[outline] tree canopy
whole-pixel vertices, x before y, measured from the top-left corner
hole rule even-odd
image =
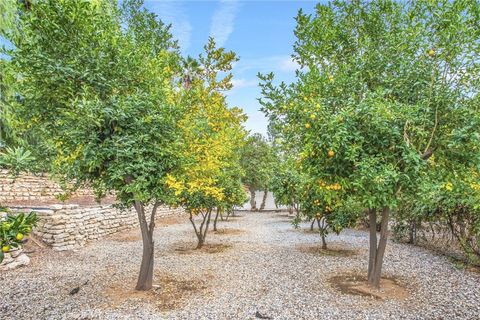
[[[334,1],[328,4],[318,4],[314,15],[298,12],[294,58],[302,68],[297,74],[297,81],[291,85],[272,85],[273,74],[261,76],[264,97],[261,101],[275,128],[281,130],[285,139],[295,139],[302,146],[301,157],[303,171],[317,179],[317,188],[323,188],[322,183],[327,185],[338,184],[339,206],[353,202],[368,210],[376,221],[376,210],[382,210],[385,229],[390,210],[402,206],[402,201],[416,194],[419,189],[453,185],[465,170],[478,170],[479,126],[478,100],[480,35],[479,30],[480,7],[478,1],[423,1],[402,3],[391,1]],[[371,282],[378,286],[386,237],[383,232],[380,248],[376,248],[376,232],[370,242],[375,242],[372,271],[377,267]],[[434,156],[436,166],[428,166]]]

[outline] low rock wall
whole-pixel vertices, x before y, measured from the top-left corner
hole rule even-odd
[[[45,203],[58,202],[57,197],[66,193],[59,184],[49,179],[47,175],[43,174],[38,175],[22,174],[14,177],[6,170],[0,170],[0,205],[7,205],[13,203],[17,204],[24,203]],[[94,194],[92,190],[88,189],[79,189],[71,196],[78,197],[89,197],[94,198]]]
[[[138,220],[137,215],[134,209],[121,209],[117,208],[112,205],[97,206],[59,205],[53,205],[44,209],[34,209],[39,219],[38,225],[34,230],[34,234],[56,251],[70,250],[82,247],[87,243],[91,241],[97,240],[107,235],[112,234],[138,226]],[[184,212],[182,208],[174,209],[166,207],[159,207],[157,213],[157,217],[180,214]],[[27,211],[24,207],[23,211]]]
[[[108,199],[107,204],[99,204],[94,201],[94,195],[91,189],[80,189],[71,195],[70,201],[73,204],[54,204],[61,202],[56,198],[66,192],[57,183],[51,180],[44,174],[37,175],[23,174],[13,177],[5,170],[0,170],[0,206],[4,206],[13,212],[36,212],[39,219],[37,227],[34,228],[33,233],[56,250],[69,250],[82,247],[87,243],[111,234],[138,226],[137,214],[133,208],[122,210],[111,204],[115,199]],[[182,208],[173,209],[166,207],[159,207],[157,211],[157,217],[184,213]],[[0,212],[0,221],[6,213]]]

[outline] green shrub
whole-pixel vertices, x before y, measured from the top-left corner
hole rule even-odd
[[[0,263],[2,262],[4,257],[4,253],[9,252],[13,248],[19,248],[23,242],[26,236],[27,236],[31,233],[32,229],[37,223],[37,218],[36,213],[32,212],[27,215],[21,213],[16,215],[8,214],[6,218],[2,221],[0,221],[0,243],[1,247],[0,256]]]

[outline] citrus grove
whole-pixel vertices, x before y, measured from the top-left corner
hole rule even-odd
[[[335,1],[329,4],[318,4],[314,15],[298,13],[293,58],[300,66],[295,83],[274,85],[274,74],[260,75],[263,96],[261,103],[270,120],[270,131],[287,146],[294,146],[291,150],[297,162],[297,171],[305,178],[297,196],[304,201],[304,213],[309,216],[328,217],[330,230],[336,231],[359,220],[367,220],[370,227],[370,249],[368,269],[368,284],[379,287],[390,219],[414,219],[418,225],[423,221],[449,219],[454,228],[460,228],[456,234],[467,250],[478,253],[479,237],[474,235],[479,226],[477,177],[480,163],[479,107],[480,67],[478,59],[480,52],[480,6],[478,1],[412,1],[405,2],[383,1]],[[377,239],[377,222],[380,228],[380,240]],[[463,227],[457,223],[467,218]]]
[[[142,0],[0,0],[0,37],[9,41],[0,50],[0,167],[16,174],[27,171],[47,173],[66,188],[67,196],[80,188],[92,188],[98,199],[113,195],[122,209],[135,208],[141,235],[141,260],[135,290],[148,291],[154,287],[155,246],[167,236],[155,234],[156,212],[163,206],[184,208],[196,239],[196,250],[205,246],[209,230],[248,201],[248,190],[252,212],[265,209],[268,191],[273,192],[277,209],[288,209],[293,226],[299,228],[302,222],[308,222],[312,231],[317,229],[322,250],[329,248],[330,235],[361,226],[368,228],[369,247],[365,273],[370,290],[380,288],[389,235],[417,244],[419,232],[434,224],[456,239],[468,263],[480,265],[480,6],[479,0],[446,1],[337,0],[316,5],[314,14],[297,13],[293,59],[298,66],[293,83],[278,83],[273,73],[259,75],[261,109],[268,118],[268,138],[245,130],[246,115],[241,108],[228,105],[227,92],[232,89],[233,68],[239,59],[236,53],[218,46],[210,37],[198,57],[184,56],[169,26],[145,8]],[[272,225],[277,222],[268,214],[253,213],[249,218],[263,221],[251,238],[255,248],[243,244],[249,259],[224,259],[229,263],[258,263],[266,272],[276,267],[264,253],[296,258],[282,239],[300,244],[298,233],[288,233]],[[36,215],[9,215],[0,221],[0,262],[13,247],[21,247],[37,222]],[[263,189],[263,201],[257,209],[255,193]],[[277,270],[280,278],[289,268]],[[257,291],[270,292],[266,285]],[[198,259],[200,268],[207,259]],[[256,277],[270,274],[253,272]],[[260,235],[270,239],[263,243]]]

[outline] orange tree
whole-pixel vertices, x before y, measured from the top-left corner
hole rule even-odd
[[[67,181],[76,181],[76,186],[91,185],[100,197],[113,191],[123,206],[134,206],[137,212],[143,241],[143,255],[136,290],[147,290],[152,287],[154,252],[153,236],[156,211],[159,205],[170,202],[164,183],[167,173],[173,170],[179,162],[176,150],[180,140],[176,125],[182,114],[182,109],[174,104],[174,71],[178,69],[179,53],[167,27],[152,14],[141,9],[141,1],[124,1],[121,7],[114,1],[46,0],[36,2],[29,7],[19,4],[18,33],[9,37],[14,47],[6,52],[8,66],[18,79],[11,91],[16,93],[9,98],[19,134],[34,134],[42,143],[36,147],[49,157],[42,157],[42,162],[51,164],[51,170],[54,175]]]
[[[295,162],[295,158],[291,155],[280,154],[277,158],[277,164],[275,169],[275,173],[272,177],[270,188],[273,193],[276,205],[281,205],[288,206],[291,214],[295,210],[297,218],[299,217],[300,211],[301,190],[302,184],[302,175]]]
[[[291,85],[272,85],[273,74],[262,75],[263,108],[277,128],[284,126],[285,132],[295,131],[296,143],[303,146],[305,169],[310,175],[329,184],[338,183],[343,191],[340,201],[343,213],[348,211],[347,204],[354,203],[353,208],[363,207],[370,220],[370,249],[368,269],[368,284],[379,287],[387,236],[388,222],[392,210],[403,206],[402,200],[424,188],[437,184],[439,179],[465,167],[478,166],[479,140],[477,102],[479,78],[480,31],[477,27],[480,19],[480,6],[478,1],[424,1],[400,3],[392,1],[335,1],[327,5],[318,4],[314,15],[298,13],[294,59],[304,68],[297,73],[297,81]],[[442,165],[434,168],[427,166],[427,161],[433,154],[442,160]],[[380,240],[377,242],[377,212],[381,212]],[[432,179],[426,178],[426,172],[434,170],[435,174],[428,174]]]
[[[311,221],[311,230],[313,230],[316,221],[322,242],[322,249],[327,249],[326,237],[331,230],[338,235],[345,227],[353,225],[357,216],[353,210],[344,210],[345,206],[341,202],[343,191],[339,183],[327,183],[322,180],[318,180],[316,176],[303,175],[302,178],[300,199],[301,203],[302,215]],[[294,219],[294,224],[299,224],[300,218]]]
[[[239,167],[239,150],[242,146],[245,134],[242,124],[246,119],[239,108],[228,108],[225,97],[221,91],[231,89],[231,74],[228,74],[236,58],[234,52],[228,52],[221,48],[216,48],[212,38],[205,47],[205,54],[199,57],[197,71],[195,76],[189,77],[188,86],[184,86],[184,91],[178,93],[179,102],[185,105],[184,117],[179,121],[179,129],[182,133],[182,146],[178,151],[182,159],[182,165],[168,175],[166,183],[177,203],[186,209],[198,240],[197,248],[201,248],[205,241],[211,219],[212,212],[215,208],[220,209],[236,203],[240,199],[228,199],[232,193],[236,194],[244,191],[240,181],[242,172]],[[220,72],[227,73],[225,77],[220,77]],[[195,219],[200,216],[200,225]]]
[[[258,209],[264,210],[264,208],[269,185],[272,177],[274,168],[273,167],[275,159],[272,148],[268,141],[260,133],[250,134],[242,149],[241,154],[241,164],[245,174],[243,181],[246,186],[247,184],[250,194],[250,203],[252,212]],[[255,199],[256,195],[256,191],[261,189],[264,189],[264,195],[261,206],[258,208]]]

